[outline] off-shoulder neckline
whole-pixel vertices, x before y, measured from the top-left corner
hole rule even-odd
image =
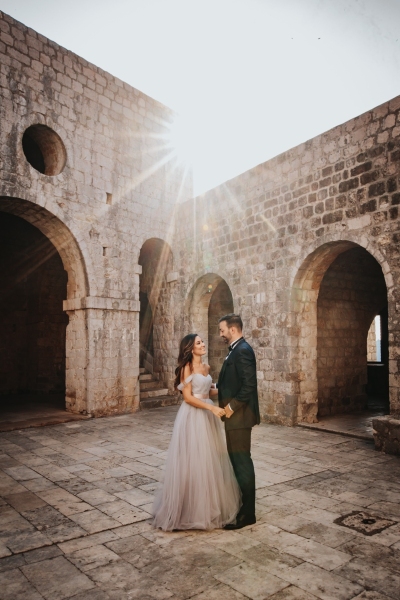
[[[204,375],[201,373],[194,373],[190,375],[184,380],[185,382],[188,381],[191,377],[192,379],[195,375],[199,375],[205,378],[211,377],[211,375],[210,374]]]

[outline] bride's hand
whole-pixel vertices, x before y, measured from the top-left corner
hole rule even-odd
[[[225,409],[223,409],[217,406],[211,406],[210,409],[214,415],[220,418],[223,416],[225,416]]]

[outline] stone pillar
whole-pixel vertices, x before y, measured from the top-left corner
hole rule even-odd
[[[298,289],[293,292],[293,300],[294,316],[292,325],[290,329],[292,336],[291,354],[294,360],[291,368],[293,387],[293,396],[288,395],[287,402],[288,410],[292,410],[291,419],[293,425],[297,422],[317,423],[318,403],[317,360],[317,302],[318,292],[312,289],[312,285],[308,285],[303,289]],[[297,417],[296,414],[296,404],[297,406]]]
[[[67,331],[66,404],[67,410],[88,414],[95,417],[136,411],[139,406],[139,387],[138,383],[139,369],[139,301],[132,300],[98,297],[64,300],[64,308],[70,319]]]
[[[74,300],[67,300],[63,302],[63,307],[69,317],[69,321],[66,331],[66,370],[65,374],[66,396],[66,410],[74,413],[89,414],[87,395],[87,381],[88,353],[88,334],[86,320],[86,310],[74,309],[74,304],[78,301]]]

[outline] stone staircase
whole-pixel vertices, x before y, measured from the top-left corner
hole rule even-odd
[[[140,409],[146,409],[179,404],[180,400],[177,395],[168,395],[168,389],[163,387],[156,377],[156,376],[150,373],[144,368],[140,368],[139,382],[140,384]]]

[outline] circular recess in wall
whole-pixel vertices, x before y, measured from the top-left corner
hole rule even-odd
[[[50,128],[41,124],[36,124],[27,128],[24,133],[22,139],[22,145],[25,156],[31,166],[41,173],[50,176],[54,176],[60,174],[63,170],[65,166],[67,157],[65,147],[63,142],[58,134]]]

